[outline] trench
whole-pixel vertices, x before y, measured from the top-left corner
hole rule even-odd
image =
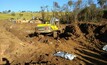
[[[101,25],[101,26],[100,25],[92,25],[92,24],[90,25],[90,24],[86,24],[86,23],[85,24],[79,24],[79,27],[82,32],[83,33],[85,34],[85,37],[86,35],[90,35],[91,34],[91,36],[94,36],[95,37],[95,39],[98,39],[99,41],[101,41],[101,42],[106,42],[107,43],[107,40],[106,39],[107,39],[107,28],[106,28],[107,25],[106,24],[105,25]],[[104,29],[106,31],[102,32],[102,29]],[[90,30],[92,30],[90,31]],[[91,29],[90,29],[91,28]],[[92,34],[93,33],[93,34]]]

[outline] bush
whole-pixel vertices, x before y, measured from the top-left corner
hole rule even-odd
[[[94,22],[101,21],[103,15],[103,11],[102,10],[98,8],[87,7],[82,10],[81,11],[78,15],[78,20],[81,21],[89,21],[92,22],[90,21]]]
[[[13,16],[15,16],[15,13],[13,12],[10,14]]]
[[[103,13],[103,18],[106,18],[107,20],[107,10],[105,10],[103,11],[104,15]]]
[[[19,16],[22,17],[23,15],[24,14],[20,13]]]

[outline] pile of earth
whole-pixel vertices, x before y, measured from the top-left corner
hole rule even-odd
[[[37,37],[34,33],[36,24],[26,23],[28,24],[19,24],[6,21],[0,21],[0,33],[1,31],[0,38],[0,42],[3,42],[1,43],[0,44],[0,51],[1,57],[0,55],[1,60],[0,63],[4,64],[9,63],[12,65],[17,64],[17,65],[24,64],[28,65],[33,64],[41,65],[39,64],[48,65],[84,65],[101,65],[101,64],[105,65],[107,64],[105,56],[103,56],[100,54],[106,52],[102,50],[102,48],[107,42],[107,24],[99,23],[74,23],[66,26],[64,30],[64,33],[60,34],[60,39],[57,40],[55,39],[51,36],[42,36],[41,38]],[[77,55],[75,56],[77,57],[72,60],[68,60],[64,58],[54,56],[54,52],[55,53],[58,51],[62,51],[67,52],[67,53]],[[31,37],[28,35],[32,35]]]

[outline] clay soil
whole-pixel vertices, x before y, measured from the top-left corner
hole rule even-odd
[[[106,52],[102,50],[102,47],[107,44],[107,24],[103,22],[97,23],[85,23],[81,22],[77,23],[73,23],[68,25],[61,25],[63,26],[60,26],[64,28],[64,32],[59,35],[59,39],[55,39],[50,35],[46,35],[38,37],[36,36],[35,31],[36,24],[27,23],[25,24],[18,24],[7,21],[0,20],[0,63],[1,65],[5,64],[10,65],[107,65],[107,56],[102,53],[106,53]],[[54,56],[54,53],[58,52],[56,51],[61,51],[76,55],[76,57],[72,60],[68,60],[64,58]]]

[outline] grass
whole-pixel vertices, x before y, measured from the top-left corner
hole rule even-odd
[[[19,18],[23,19],[23,18],[27,19],[31,19],[33,15],[34,16],[37,17],[41,17],[41,14],[39,13],[32,13],[28,12],[18,13],[19,12],[15,13],[15,16],[11,15],[11,12],[10,14],[6,14],[0,13],[0,20],[8,19],[12,18],[16,19]],[[23,16],[20,16],[20,14],[23,14]]]
[[[8,19],[14,17],[9,14],[4,14],[0,13],[0,19]]]

